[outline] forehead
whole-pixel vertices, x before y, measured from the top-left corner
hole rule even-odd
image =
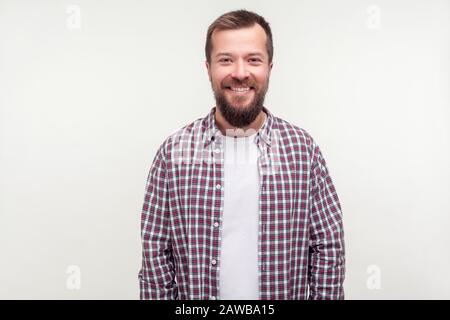
[[[250,27],[233,30],[215,30],[213,33],[211,38],[212,42],[212,55],[222,52],[239,53],[253,52],[258,51],[263,54],[267,54],[266,45],[267,36],[263,28],[258,23]]]

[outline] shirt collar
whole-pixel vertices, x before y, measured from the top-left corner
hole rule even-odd
[[[220,140],[222,135],[216,123],[215,119],[215,115],[216,107],[213,107],[208,114],[204,119],[202,126],[203,136],[203,143],[205,147],[215,140]],[[262,110],[266,113],[267,117],[263,125],[258,132],[254,142],[259,143],[259,139],[264,143],[270,147],[271,141],[271,133],[274,121],[274,116],[267,108],[263,106]]]

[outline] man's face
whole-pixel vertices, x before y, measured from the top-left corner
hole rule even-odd
[[[209,76],[216,101],[217,106],[224,117],[231,125],[241,128],[248,125],[254,121],[262,109],[264,100],[268,87],[272,63],[269,64],[269,59],[266,47],[266,35],[264,30],[260,25],[256,24],[251,27],[235,30],[215,30],[212,35],[212,42],[211,63],[206,62]]]

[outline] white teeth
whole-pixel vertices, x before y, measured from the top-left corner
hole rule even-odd
[[[230,89],[236,92],[245,92],[250,90],[250,89],[249,87],[235,88],[231,87],[233,88]]]

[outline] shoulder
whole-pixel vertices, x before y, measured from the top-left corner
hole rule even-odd
[[[279,141],[280,145],[285,146],[290,146],[312,153],[316,145],[316,144],[313,138],[307,130],[293,123],[276,116],[273,116],[273,124],[272,128],[274,135],[276,135]]]
[[[160,145],[157,152],[163,159],[167,159],[176,149],[182,147],[180,146],[186,147],[195,141],[200,142],[205,131],[205,118],[199,118],[177,129],[167,136]]]
[[[293,155],[302,161],[310,164],[313,170],[319,169],[322,170],[326,169],[326,163],[318,144],[308,131],[301,127],[278,117],[274,117],[274,124],[275,132],[277,132],[278,137],[276,140],[279,144],[278,148],[284,150],[285,154]]]

